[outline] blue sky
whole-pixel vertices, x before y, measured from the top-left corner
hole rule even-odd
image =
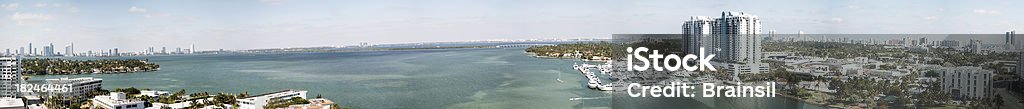
[[[594,38],[606,38],[619,33],[680,33],[680,24],[690,16],[716,16],[723,11],[740,11],[760,16],[765,30],[775,30],[781,33],[795,33],[799,31],[823,34],[842,33],[846,34],[879,33],[891,34],[914,33],[940,34],[944,33],[999,34],[1023,24],[1020,1],[1000,0],[960,1],[904,0],[890,1],[852,1],[838,0],[816,1],[733,1],[699,0],[695,1],[657,0],[631,1],[609,0],[517,0],[513,1],[475,0],[423,0],[403,1],[381,0],[357,1],[331,0],[258,0],[254,1],[234,0],[60,0],[54,1],[44,0],[40,1],[0,1],[0,35],[5,43],[0,43],[0,49],[26,46],[30,42],[38,45],[53,43],[59,47],[74,42],[79,51],[104,49],[116,47],[131,51],[139,51],[148,47],[185,47],[194,43],[199,48],[205,50],[324,46],[356,44],[360,42],[379,43],[394,43],[507,39]]]

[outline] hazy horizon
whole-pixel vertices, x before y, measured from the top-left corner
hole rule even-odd
[[[149,47],[188,48],[191,43],[201,50],[224,49],[228,50],[293,47],[355,45],[364,42],[374,44],[389,43],[437,42],[480,40],[564,39],[573,38],[610,38],[612,34],[680,34],[680,24],[690,16],[717,16],[724,11],[738,11],[760,16],[764,30],[775,30],[781,34],[791,34],[803,31],[809,34],[999,34],[1024,23],[1018,20],[1022,16],[1014,14],[1023,8],[1014,7],[1021,1],[998,0],[988,1],[814,1],[807,0],[783,1],[562,1],[352,1],[309,1],[287,0],[231,1],[175,1],[141,0],[83,1],[59,0],[55,1],[0,1],[0,14],[6,17],[0,21],[0,31],[6,43],[0,43],[0,49],[16,49],[32,43],[37,49],[50,42],[57,46],[55,51],[63,51],[63,46],[74,41],[77,51],[102,50],[116,47],[128,51],[139,51]]]

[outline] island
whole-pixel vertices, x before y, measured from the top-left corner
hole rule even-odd
[[[148,59],[115,59],[93,60],[76,60],[62,59],[40,58],[33,59],[26,59],[21,61],[24,69],[24,74],[31,75],[55,75],[78,74],[101,73],[122,73],[143,72],[159,70],[160,65],[148,62]]]
[[[527,53],[538,57],[557,58],[578,58],[586,60],[596,61],[605,60],[610,60],[612,55],[612,49],[615,45],[611,43],[605,42],[595,42],[593,43],[586,43],[564,44],[560,44],[553,46],[536,46],[530,47],[525,50]]]

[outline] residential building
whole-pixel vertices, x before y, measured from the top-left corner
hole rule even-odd
[[[950,67],[942,68],[937,72],[941,73],[942,90],[949,93],[953,95],[954,98],[969,99],[979,99],[989,97],[989,94],[992,94],[992,77],[994,76],[992,71],[983,69],[981,67],[965,66],[958,67]]]
[[[965,50],[966,51],[976,54],[982,54],[982,50],[983,44],[981,40],[973,40],[973,39],[969,41],[969,44]]]
[[[768,64],[760,62],[763,59],[762,40],[760,35],[761,31],[761,25],[760,20],[757,16],[740,12],[722,12],[720,17],[709,22],[710,18],[705,16],[696,16],[685,22],[683,28],[686,45],[685,49],[690,54],[698,54],[700,48],[704,48],[706,54],[713,54],[716,56],[713,60],[713,64],[719,64],[721,70],[726,70],[733,75],[734,80],[738,80],[738,75],[746,73],[764,73],[768,72]],[[710,30],[710,34],[706,33]]]
[[[0,97],[9,97],[14,98],[19,97],[18,86],[16,85],[21,84],[22,72],[19,62],[17,57],[9,56],[11,57],[0,57]]]
[[[50,79],[46,79],[42,81],[34,80],[29,80],[28,83],[37,84],[71,84],[71,90],[67,92],[37,92],[38,94],[47,96],[51,96],[60,95],[68,99],[71,99],[79,101],[85,101],[89,99],[89,93],[95,91],[102,89],[102,79],[98,78],[86,77],[80,78],[66,78]]]
[[[305,99],[307,91],[301,90],[285,90],[281,91],[263,94],[251,96],[245,98],[237,99],[239,107],[239,108],[244,109],[264,109],[263,107],[267,105],[270,101],[271,102],[282,100],[287,100],[294,97],[297,97]]]
[[[105,95],[97,96],[91,99],[93,107],[98,107],[106,109],[145,109],[145,101],[139,100],[134,100],[128,99],[126,98],[126,94],[122,92],[111,92],[110,95]]]
[[[1011,31],[1013,30],[1006,32],[1005,37],[1005,44],[1012,45],[1016,44],[1015,43],[1015,31]]]
[[[713,27],[714,20],[709,16],[692,16],[689,21],[686,21],[683,25],[683,32],[684,38],[682,39],[688,43],[684,43],[684,50],[689,54],[698,54],[700,50],[698,49],[706,44],[712,44],[711,39],[712,39],[710,35]]]
[[[67,56],[75,56],[74,47],[74,43],[70,43],[69,45],[65,46],[65,51],[64,55]]]

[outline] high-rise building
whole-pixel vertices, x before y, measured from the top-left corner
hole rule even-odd
[[[1024,82],[1024,55],[1018,54],[1018,58],[1016,66],[1016,71],[1018,76],[1016,77],[1019,77],[1018,81]],[[1024,85],[1024,84],[1020,84],[1023,85]]]
[[[979,67],[963,66],[958,67],[943,68],[938,71],[941,72],[941,76],[942,90],[949,93],[953,95],[953,97],[968,99],[979,99],[989,97],[989,94],[992,94],[992,77],[994,76],[992,71],[983,69]]]
[[[17,84],[21,84],[22,72],[19,62],[17,57],[11,56],[6,56],[4,57],[0,57],[0,97],[20,97],[19,94]]]
[[[1020,44],[1020,43],[1015,40],[1017,40],[1015,36],[1015,31],[1013,30],[1006,32],[1005,37],[1006,43],[1005,41],[1006,49],[1012,49],[1010,50],[1021,48],[1023,48],[1019,45],[1024,45],[1024,44]]]
[[[682,25],[683,30],[683,34],[685,38],[683,40],[687,42],[684,46],[685,50],[689,54],[699,54],[699,48],[707,44],[711,44],[712,42],[711,37],[713,25],[715,21],[709,16],[691,16],[689,21],[684,22],[683,27]]]
[[[29,51],[28,50],[28,55],[34,55],[35,53],[35,51],[32,45],[32,43],[29,43],[28,47]]]
[[[116,46],[115,48],[113,48],[112,56],[120,56],[119,50]]]
[[[74,47],[74,43],[70,43],[69,45],[65,46],[65,56],[75,56]]]
[[[982,48],[983,44],[981,40],[977,40],[971,39],[969,42],[968,48],[966,50],[972,53],[977,54],[981,54],[982,50]]]
[[[161,50],[160,54],[167,54],[166,47],[162,47]]]
[[[195,45],[196,44],[191,44],[190,49],[188,51],[189,54],[191,54],[195,53],[196,50]]]
[[[1013,30],[1006,32],[1005,37],[1005,44],[1007,44],[1011,45],[1015,44],[1015,31],[1011,31]]]
[[[767,63],[761,63],[762,57],[761,37],[759,36],[761,32],[761,25],[760,20],[757,16],[740,12],[722,12],[720,17],[711,21],[710,17],[700,16],[691,17],[690,21],[686,21],[683,26],[684,39],[687,41],[687,48],[684,48],[691,54],[696,54],[701,47],[705,48],[706,53],[716,55],[712,63],[733,74],[734,80],[738,80],[738,75],[744,73],[764,73],[768,72],[768,67]]]
[[[42,55],[45,56],[52,56],[56,55],[54,53],[54,47],[52,43],[48,44],[50,45],[45,45],[43,48]]]

